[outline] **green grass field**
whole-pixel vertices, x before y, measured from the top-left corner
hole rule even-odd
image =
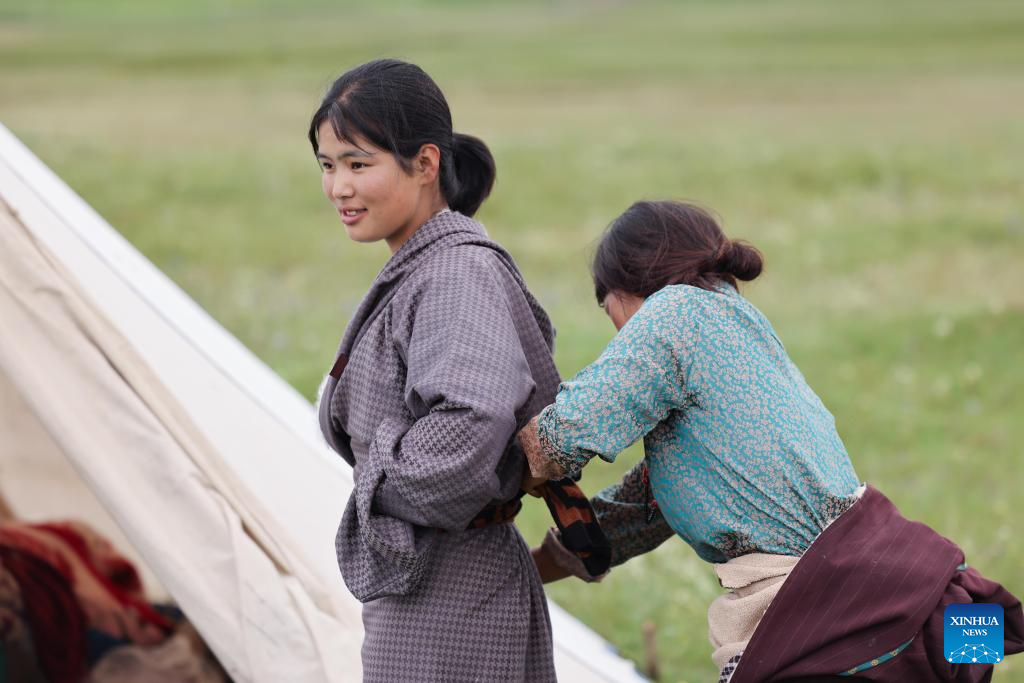
[[[767,272],[744,291],[771,319],[794,359],[834,414],[860,477],[884,489],[909,517],[925,521],[963,546],[969,562],[1024,596],[1024,154],[1024,4],[1007,0],[828,3],[819,0],[680,2],[391,3],[169,2],[0,0],[0,118],[96,209],[238,337],[310,398],[352,310],[387,255],[386,247],[353,245],[322,195],[304,130],[324,88],[344,68],[377,56],[397,56],[422,64],[448,94],[458,128],[488,141],[498,161],[499,183],[479,218],[511,250],[559,328],[557,362],[568,376],[597,355],[614,330],[594,303],[586,270],[588,251],[606,223],[637,198],[690,198],[716,210],[731,235],[748,239],[766,253]],[[681,542],[675,541],[621,568],[599,586],[565,582],[550,587],[552,596],[634,659],[643,660],[642,624],[654,621],[664,681],[714,681],[705,621],[707,604],[720,592],[712,571]],[[641,455],[634,447],[613,466],[594,463],[583,482],[591,492],[610,482]],[[547,513],[536,503],[520,519],[525,534],[538,541]],[[997,666],[996,681],[1024,681],[1024,655]]]

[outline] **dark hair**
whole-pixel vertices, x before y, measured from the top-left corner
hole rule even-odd
[[[594,256],[591,269],[598,303],[602,303],[609,292],[616,291],[645,298],[667,285],[683,284],[709,290],[724,281],[735,287],[738,280],[751,281],[762,273],[763,259],[759,251],[749,244],[727,238],[716,221],[707,211],[687,203],[668,201],[642,201],[634,204],[610,224],[601,239]]]
[[[425,144],[432,143],[440,149],[440,186],[442,194],[451,209],[471,217],[490,193],[496,176],[495,162],[486,144],[476,137],[454,133],[448,103],[436,83],[418,66],[395,59],[380,59],[363,64],[346,72],[332,84],[312,119],[308,134],[314,153],[318,152],[318,130],[325,121],[330,122],[338,138],[353,143],[358,136],[391,153],[406,172],[411,172],[411,160]]]

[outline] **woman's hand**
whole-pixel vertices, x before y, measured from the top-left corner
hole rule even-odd
[[[523,489],[530,493],[541,482],[553,479],[559,479],[565,476],[565,470],[559,465],[548,458],[541,446],[538,431],[538,416],[534,416],[519,432],[517,436],[518,441],[527,459],[528,467],[523,479]],[[534,482],[532,486],[527,486],[529,482]]]
[[[531,549],[531,554],[541,579],[544,584],[565,578],[571,575],[569,571],[556,564],[552,557],[544,547],[542,546]]]
[[[540,488],[550,480],[540,477],[534,477],[528,468],[525,468],[521,484],[521,489],[533,497],[543,497]]]

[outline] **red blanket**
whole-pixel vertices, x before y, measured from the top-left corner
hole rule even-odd
[[[172,622],[154,610],[145,600],[138,575],[131,563],[114,549],[105,538],[82,524],[72,523],[37,524],[7,523],[0,525],[0,560],[18,583],[39,665],[49,680],[60,683],[80,681],[86,672],[86,633],[89,628],[142,645],[152,645],[163,641],[173,627]]]

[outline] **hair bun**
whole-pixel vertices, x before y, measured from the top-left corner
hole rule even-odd
[[[716,271],[730,274],[741,281],[752,281],[761,274],[763,267],[763,258],[760,252],[752,246],[739,240],[730,240],[726,239],[720,248],[717,256]]]

